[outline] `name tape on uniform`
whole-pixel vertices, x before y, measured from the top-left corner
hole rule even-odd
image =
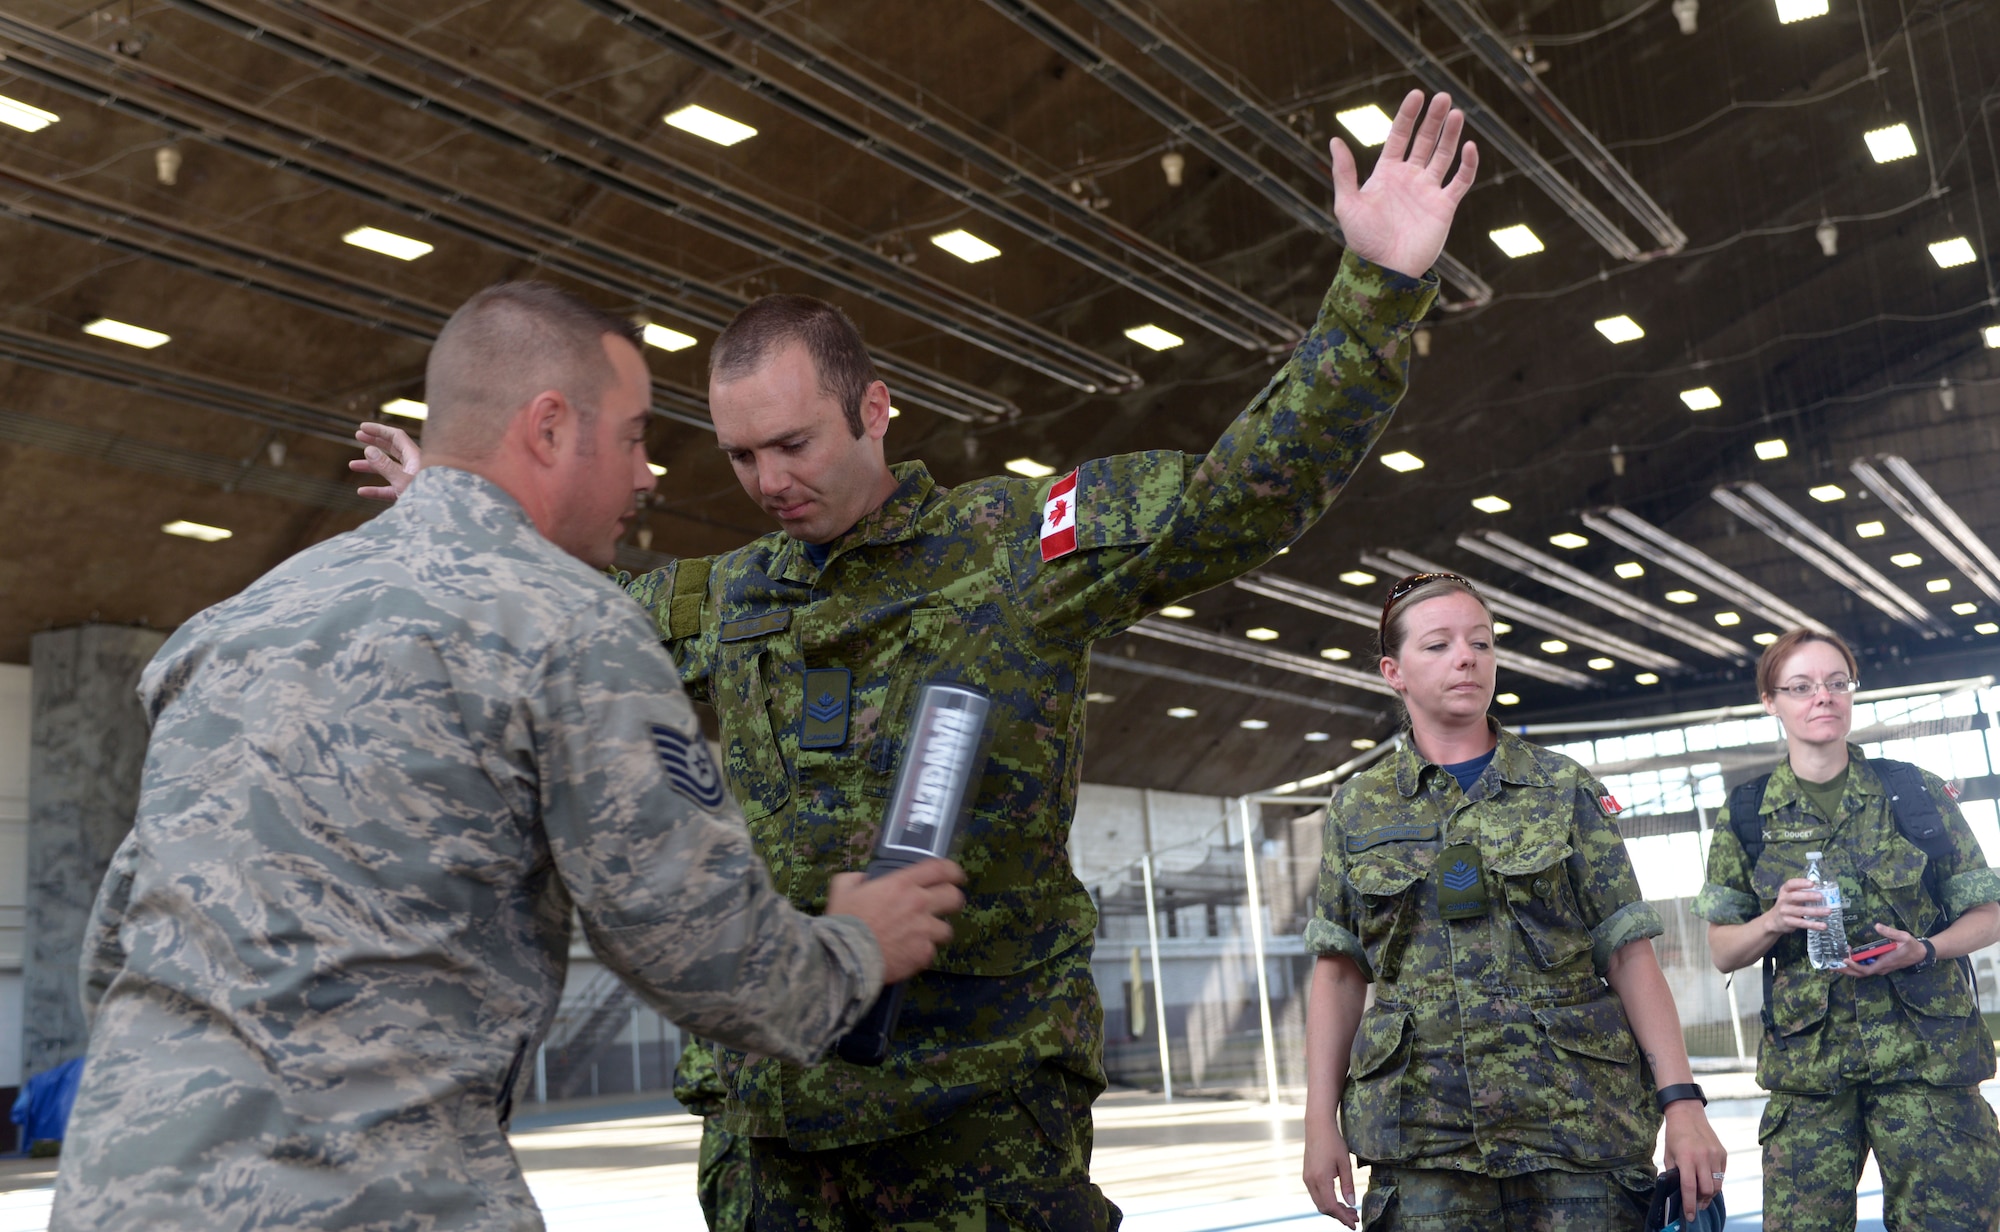
[[[1072,472],[1053,485],[1044,506],[1040,539],[1041,558],[1045,563],[1075,551],[1077,547],[1076,508],[1076,472]]]
[[[649,725],[653,744],[663,763],[670,785],[677,791],[704,809],[714,810],[723,803],[725,796],[724,783],[699,734],[689,735],[663,725]]]

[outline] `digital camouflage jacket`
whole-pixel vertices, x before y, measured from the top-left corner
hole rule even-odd
[[[1509,1176],[1546,1169],[1589,1171],[1648,1169],[1659,1126],[1651,1079],[1619,999],[1602,977],[1615,951],[1663,932],[1657,912],[1643,900],[1603,788],[1575,761],[1500,730],[1495,758],[1466,793],[1449,773],[1420,757],[1411,741],[1343,786],[1328,814],[1317,906],[1304,935],[1310,952],[1349,957],[1375,986],[1353,1043],[1340,1114],[1350,1149],[1363,1160]],[[1440,913],[1441,893],[1486,901],[1478,914],[1447,920]]]
[[[1074,519],[1074,550],[1043,560],[1043,510],[1062,479],[995,478],[944,490],[919,462],[897,464],[894,494],[835,542],[823,568],[778,532],[722,556],[685,560],[628,582],[650,610],[691,694],[716,706],[729,780],[778,885],[801,909],[818,910],[831,874],[866,866],[898,763],[916,686],[940,677],[976,685],[996,699],[995,739],[958,858],[969,876],[968,904],[934,970],[911,982],[892,1056],[877,1070],[830,1059],[810,1068],[728,1054],[719,1065],[730,1096],[722,1127],[811,1149],[881,1140],[939,1122],[972,1097],[1011,1086],[1049,1060],[1101,1085],[1100,1007],[1087,964],[1097,913],[1068,862],[1067,843],[1080,770],[1089,646],[1166,605],[1259,566],[1321,517],[1384,428],[1405,386],[1407,336],[1435,293],[1436,278],[1410,279],[1348,254],[1308,337],[1204,457],[1152,451],[1084,462],[1057,518]]]
[[[1925,973],[1906,969],[1863,980],[1814,970],[1807,959],[1803,931],[1782,937],[1772,951],[1777,962],[1771,1005],[1779,1041],[1766,1037],[1759,1048],[1758,1082],[1768,1090],[1827,1095],[1853,1084],[1919,1081],[1939,1086],[1975,1085],[1995,1075],[1995,1051],[1960,963],[1941,960]],[[1801,789],[1788,761],[1775,768],[1762,796],[1764,852],[1753,869],[1724,809],[1718,818],[1709,854],[1707,881],[1692,911],[1717,924],[1744,924],[1771,908],[1784,881],[1804,876],[1807,851],[1823,852],[1822,870],[1841,884],[1847,932],[1857,947],[1878,938],[1872,926],[1878,921],[1924,937],[1939,927],[1941,911],[1924,886],[1926,855],[1898,831],[1884,788],[1858,747],[1849,745],[1850,770],[1836,819],[1823,818]],[[1988,867],[1982,848],[1939,778],[1924,771],[1924,783],[1947,824],[1955,855],[1942,883],[1953,914],[2000,898],[2000,874]]]
[[[88,1060],[63,1147],[52,1226],[58,1232],[161,1229],[528,1230],[543,1226],[503,1130],[513,1095],[553,1017],[564,981],[573,911],[596,954],[670,1018],[709,1037],[807,1062],[862,1014],[880,989],[881,953],[860,920],[801,916],[774,889],[727,797],[673,669],[640,612],[609,580],[548,542],[499,487],[459,469],[424,469],[400,503],[363,527],[306,550],[178,629],[143,673],[140,694],[152,726],[135,826],[114,857],[83,944],[83,982],[93,1021]]]

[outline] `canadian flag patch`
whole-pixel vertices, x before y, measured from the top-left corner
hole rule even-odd
[[[1053,485],[1044,505],[1040,538],[1041,560],[1050,561],[1075,551],[1077,546],[1075,494],[1076,486],[1076,473],[1072,472]]]
[[[1957,802],[1961,797],[1962,788],[1960,782],[1955,780],[1945,782],[1944,786],[1945,790],[1952,801]]]
[[[1619,814],[1623,807],[1613,795],[1605,794],[1599,797],[1600,808],[1606,816]]]

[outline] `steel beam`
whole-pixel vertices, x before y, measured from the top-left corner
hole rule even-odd
[[[1157,640],[1234,658],[1243,661],[1383,695],[1395,696],[1395,690],[1378,676],[1289,652],[1257,647],[1218,635],[1149,617],[1131,627],[1128,632]]]
[[[1757,483],[1740,483],[1716,487],[1710,495],[1722,506],[1797,555],[1860,598],[1927,639],[1954,631],[1865,561]]]
[[[1873,459],[1855,459],[1849,469],[1992,601],[2000,602],[2000,559],[1904,458],[1893,455],[1879,455]],[[1877,468],[1878,463],[1901,481],[1908,494],[1898,490]]]
[[[1833,629],[1703,552],[1623,508],[1613,507],[1584,512],[1581,519],[1585,526],[1654,563],[1674,571],[1737,604],[1756,612],[1780,628],[1805,627],[1829,634]]]
[[[1233,692],[1281,702],[1323,713],[1338,714],[1377,722],[1385,717],[1384,712],[1253,684],[1239,680],[1212,676],[1152,662],[1106,653],[1093,653],[1090,663],[1092,672],[1103,669],[1169,680],[1198,687]]]

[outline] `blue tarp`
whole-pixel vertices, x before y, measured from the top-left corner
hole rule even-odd
[[[84,1064],[83,1058],[76,1058],[28,1079],[11,1110],[11,1119],[20,1129],[20,1143],[23,1153],[37,1141],[63,1139]]]

